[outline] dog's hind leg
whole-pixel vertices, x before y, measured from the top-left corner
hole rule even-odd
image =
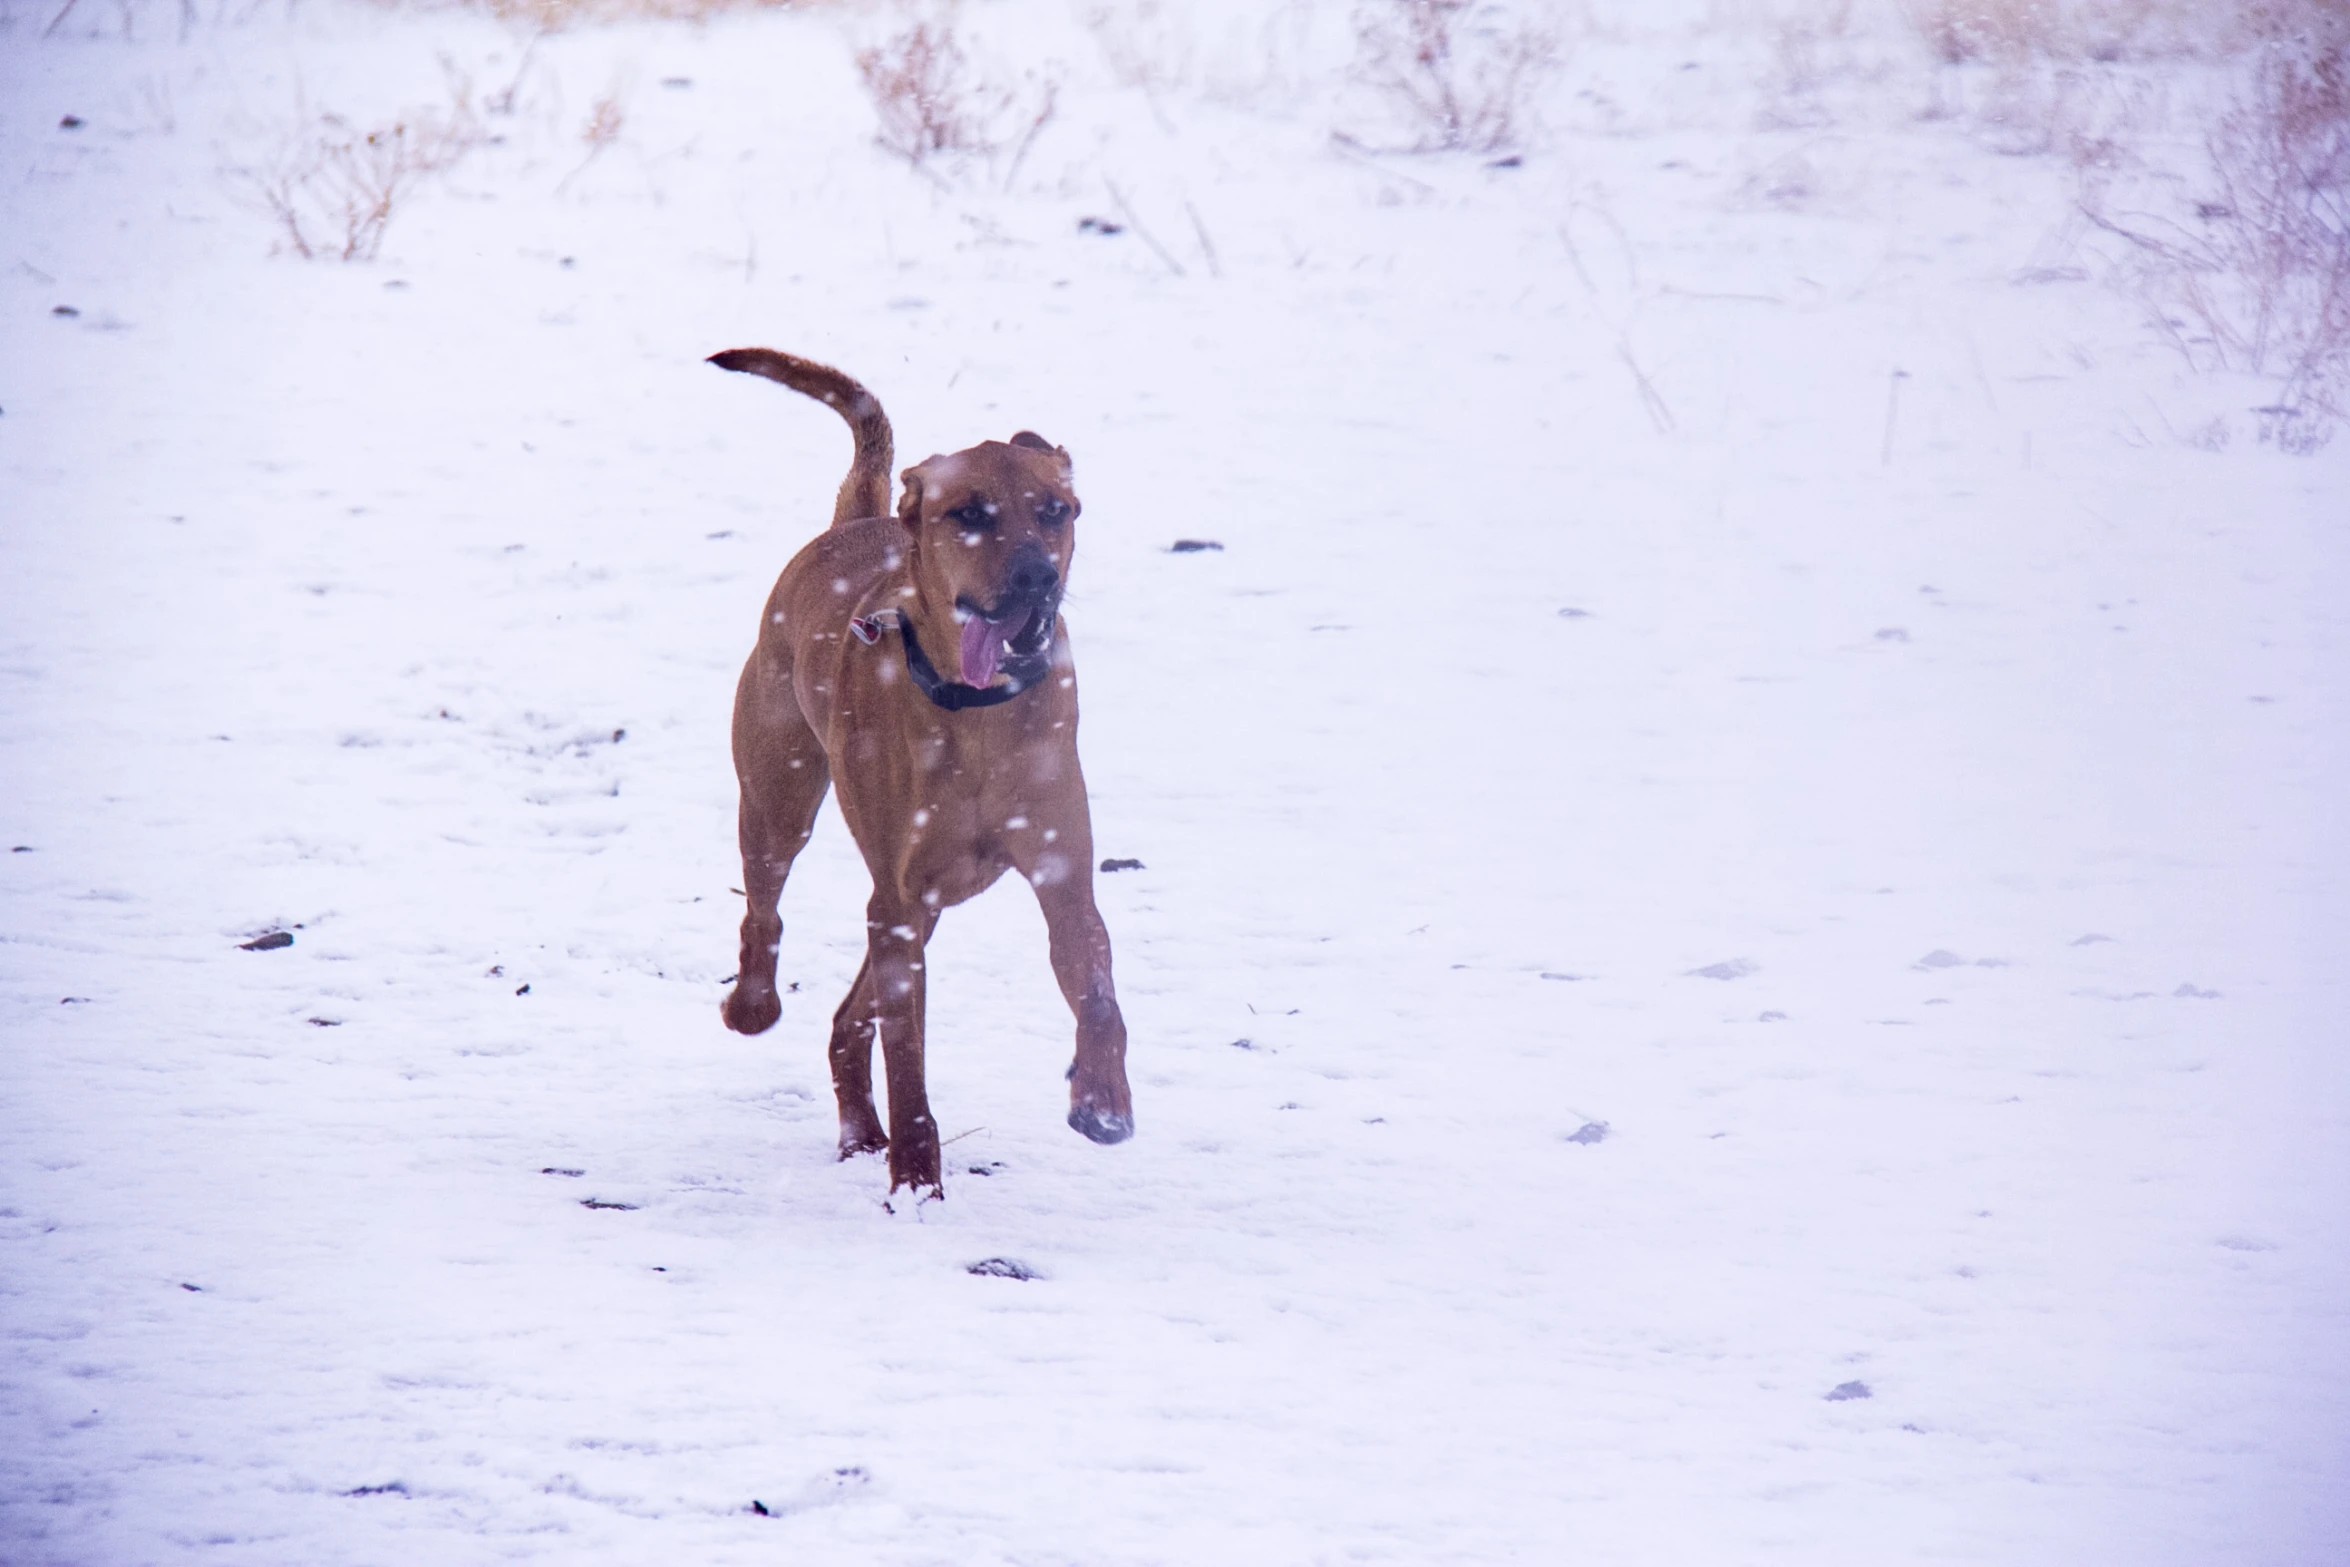
[[[738,824],[746,902],[736,983],[721,1010],[726,1025],[738,1032],[755,1035],[769,1028],[781,1013],[775,971],[783,931],[777,903],[792,865],[808,840],[830,782],[824,751],[790,696],[788,680],[781,682],[782,701],[773,698],[778,683],[761,677],[756,654],[738,692],[734,740],[740,789]]]
[[[876,1034],[876,1011],[871,980],[872,964],[868,956],[833,1019],[829,1055],[840,1119],[839,1155],[843,1159],[885,1148],[889,1140],[881,1125],[872,1096],[872,1052]]]
[[[869,901],[867,919],[868,955],[862,979],[871,996],[869,1017],[882,1051],[888,1094],[891,1191],[909,1185],[930,1196],[941,1193],[939,1134],[927,1101],[925,1081],[926,943],[939,918],[934,908],[877,888]]]

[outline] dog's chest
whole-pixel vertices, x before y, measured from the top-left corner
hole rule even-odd
[[[898,869],[902,892],[935,908],[952,907],[980,894],[993,884],[1012,864],[1007,828],[999,812],[983,808],[980,801],[948,795],[932,797],[912,812]]]
[[[915,805],[908,817],[898,876],[904,892],[936,907],[950,907],[976,896],[1017,865],[1032,863],[1060,837],[1060,813],[1054,805],[1070,772],[1059,747],[1049,743],[1008,746],[972,744],[950,734],[935,733],[916,743],[914,761]]]

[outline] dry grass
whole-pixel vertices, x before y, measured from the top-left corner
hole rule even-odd
[[[858,51],[856,65],[879,119],[879,140],[915,165],[940,152],[989,150],[995,145],[989,126],[1009,103],[1009,94],[976,83],[967,55],[948,20],[922,18],[883,42]]]
[[[2081,215],[2096,229],[2121,241],[2117,280],[2144,299],[2161,330],[2198,367],[2272,377],[2280,390],[2260,411],[2263,437],[2290,451],[2312,451],[2350,414],[2350,7],[2341,0],[2253,0],[2223,7],[2196,0],[1905,0],[1906,19],[1945,70],[1936,108],[1964,115],[1987,145],[2006,154],[2064,156],[2073,166]],[[2179,170],[2176,155],[2148,152],[2161,118],[2156,98],[2199,80],[2237,83],[2205,100],[2200,168]],[[1972,86],[1972,109],[1948,106],[1942,96]]]
[[[1529,131],[1533,98],[1561,64],[1562,44],[1555,26],[1510,17],[1467,0],[1372,0],[1356,14],[1357,51],[1352,75],[1387,100],[1408,128],[1410,151],[1507,152],[1521,145]]]
[[[1942,64],[2018,64],[2034,60],[2080,64],[2222,59],[2294,37],[2338,40],[2350,13],[2342,0],[2066,0],[1898,0],[1904,18]]]
[[[582,134],[583,141],[595,152],[600,152],[617,138],[625,122],[626,117],[618,91],[605,95],[596,102]]]
[[[1139,0],[1128,6],[1095,5],[1084,17],[1113,79],[1122,86],[1155,94],[1188,84],[1193,76],[1196,50],[1184,12],[1171,11],[1161,0]]]
[[[2007,156],[2071,155],[2080,162],[2083,147],[2133,130],[2126,122],[2132,108],[2115,97],[2120,79],[2105,68],[2121,61],[2188,54],[2182,23],[2157,0],[1905,0],[1902,11],[1939,66],[1924,117],[1963,119],[1988,149]],[[2207,45],[2214,30],[2208,22],[2202,30]]]
[[[1288,112],[1317,95],[1323,86],[1316,63],[1314,0],[1273,0],[1241,18],[1224,17],[1221,26],[1201,19],[1195,8],[1165,0],[1096,0],[1083,15],[1113,82],[1144,94],[1164,129],[1174,130],[1163,105],[1168,95],[1183,90],[1203,99],[1255,111]]]
[[[951,10],[930,16],[916,16],[884,41],[857,51],[856,66],[876,113],[881,144],[926,172],[943,154],[991,157],[1009,146],[1015,149],[1008,180],[1055,111],[1058,85],[1049,79],[1013,86],[975,64],[958,35]]]
[[[556,194],[561,194],[590,169],[607,149],[617,141],[625,125],[627,117],[620,89],[616,87],[596,100],[580,136],[587,149],[586,157],[555,186]]]
[[[2293,451],[2313,450],[2350,411],[2350,43],[2300,38],[2275,41],[2261,51],[2245,85],[2206,137],[2210,183],[2191,210],[2174,216],[2117,210],[2110,188],[2094,182],[2084,188],[2083,210],[2098,227],[2129,242],[2126,272],[2154,306],[2158,320],[2192,362],[2277,378],[2280,394],[2261,410],[2263,437]]]
[[[1940,62],[1952,65],[1976,62],[2011,65],[2034,59],[2082,63],[2201,56],[2221,37],[2248,38],[2262,26],[2262,4],[2218,6],[2207,0],[1903,0],[1902,12]]]
[[[271,216],[280,231],[280,247],[302,258],[365,262],[378,256],[387,229],[399,207],[425,180],[448,169],[485,139],[467,93],[460,93],[450,110],[418,109],[377,127],[362,129],[335,113],[320,114],[287,134],[279,150],[261,165],[236,171],[234,176]]]
[[[462,8],[480,10],[532,32],[560,32],[571,28],[635,20],[676,20],[699,21],[734,10],[780,8],[794,4],[796,0],[457,0]]]
[[[1853,27],[1853,0],[1814,0],[1785,10],[1768,23],[1771,49],[1768,64],[1759,81],[1766,98],[1757,120],[1764,129],[1812,129],[1834,124],[1836,117],[1829,107],[1829,89],[1841,83],[1881,79],[1890,67],[1865,49],[1865,37]]]

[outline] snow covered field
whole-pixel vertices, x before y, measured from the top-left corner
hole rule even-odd
[[[1611,6],[1569,26],[1521,161],[1388,153],[1406,134],[1348,72],[1350,12],[969,0],[969,47],[1016,99],[1004,148],[912,166],[881,149],[853,59],[897,19],[839,6],[532,34],[476,14],[317,0],[282,10],[0,2],[0,1260],[0,1564],[1673,1562],[2322,1565],[2350,1560],[2350,828],[2350,439],[2292,456],[2259,439],[2270,382],[2190,371],[2072,218],[2071,171],[1930,106],[1988,93],[1989,66],[1939,68],[1893,13]],[[1028,426],[1071,448],[1087,513],[1071,599],[1099,850],[1144,866],[1100,878],[1132,1040],[1138,1136],[1102,1150],[1063,1127],[1069,1034],[1031,897],[1014,882],[946,918],[931,964],[931,1098],[951,1143],[946,1201],[887,1209],[879,1160],[836,1163],[823,1030],[860,954],[864,871],[831,811],[785,896],[784,1019],[753,1041],[718,1023],[740,910],[726,713],[766,586],[827,513],[849,441],[824,409],[700,360],[751,343],[838,363],[883,396],[905,462]],[[305,150],[393,126],[454,159],[403,188],[372,262],[302,261],[261,191],[298,189]],[[2125,62],[2156,174],[2192,151],[2205,66]],[[1049,76],[1056,110],[1012,167]]]

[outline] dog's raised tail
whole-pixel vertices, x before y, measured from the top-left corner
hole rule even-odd
[[[713,354],[707,361],[727,370],[764,376],[829,405],[849,424],[854,440],[853,464],[839,488],[833,520],[834,526],[851,520],[890,515],[891,469],[894,461],[893,432],[879,400],[855,379],[827,366],[766,348],[741,348]]]

